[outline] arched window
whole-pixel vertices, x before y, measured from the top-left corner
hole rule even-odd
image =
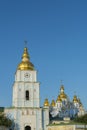
[[[25,96],[26,100],[29,100],[29,91],[27,89],[25,94],[26,98]]]
[[[26,130],[31,130],[31,127],[30,126],[26,126],[25,129]]]

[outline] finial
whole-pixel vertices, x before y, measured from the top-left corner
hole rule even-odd
[[[60,88],[61,92],[64,91],[64,86],[62,82],[64,81],[62,80],[60,80],[61,86],[60,84]]]
[[[64,80],[60,80],[61,86],[63,82],[63,81]]]
[[[25,42],[25,47],[27,47],[27,41],[25,39],[24,44]]]

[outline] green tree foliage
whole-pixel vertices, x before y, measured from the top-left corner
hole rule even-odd
[[[87,114],[84,115],[79,117],[76,117],[74,120],[75,122],[87,124]]]
[[[9,127],[12,125],[12,120],[11,120],[5,116],[6,115],[2,112],[0,112],[0,126],[4,126]]]

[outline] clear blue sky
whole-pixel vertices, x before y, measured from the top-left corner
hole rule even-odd
[[[0,106],[11,106],[12,98],[12,86],[14,82],[14,75],[16,71],[17,66],[21,60],[22,55],[24,46],[24,40],[28,40],[28,47],[32,62],[35,66],[38,71],[38,79],[41,83],[40,95],[41,97],[41,105],[43,105],[44,100],[47,96],[50,102],[54,97],[55,101],[59,93],[60,85],[61,78],[65,87],[65,91],[71,100],[76,91],[77,96],[79,96],[85,107],[87,110],[87,0],[24,0],[1,0],[0,3]]]

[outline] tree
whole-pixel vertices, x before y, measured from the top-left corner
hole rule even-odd
[[[87,114],[84,115],[79,117],[76,117],[74,120],[75,122],[87,124]]]
[[[83,123],[84,125],[85,130],[86,130],[87,120],[87,114],[84,115],[79,117],[77,117],[73,120],[77,123]]]
[[[2,126],[11,127],[12,123],[13,123],[11,119],[7,118],[5,114],[2,112],[0,112],[0,126]]]

